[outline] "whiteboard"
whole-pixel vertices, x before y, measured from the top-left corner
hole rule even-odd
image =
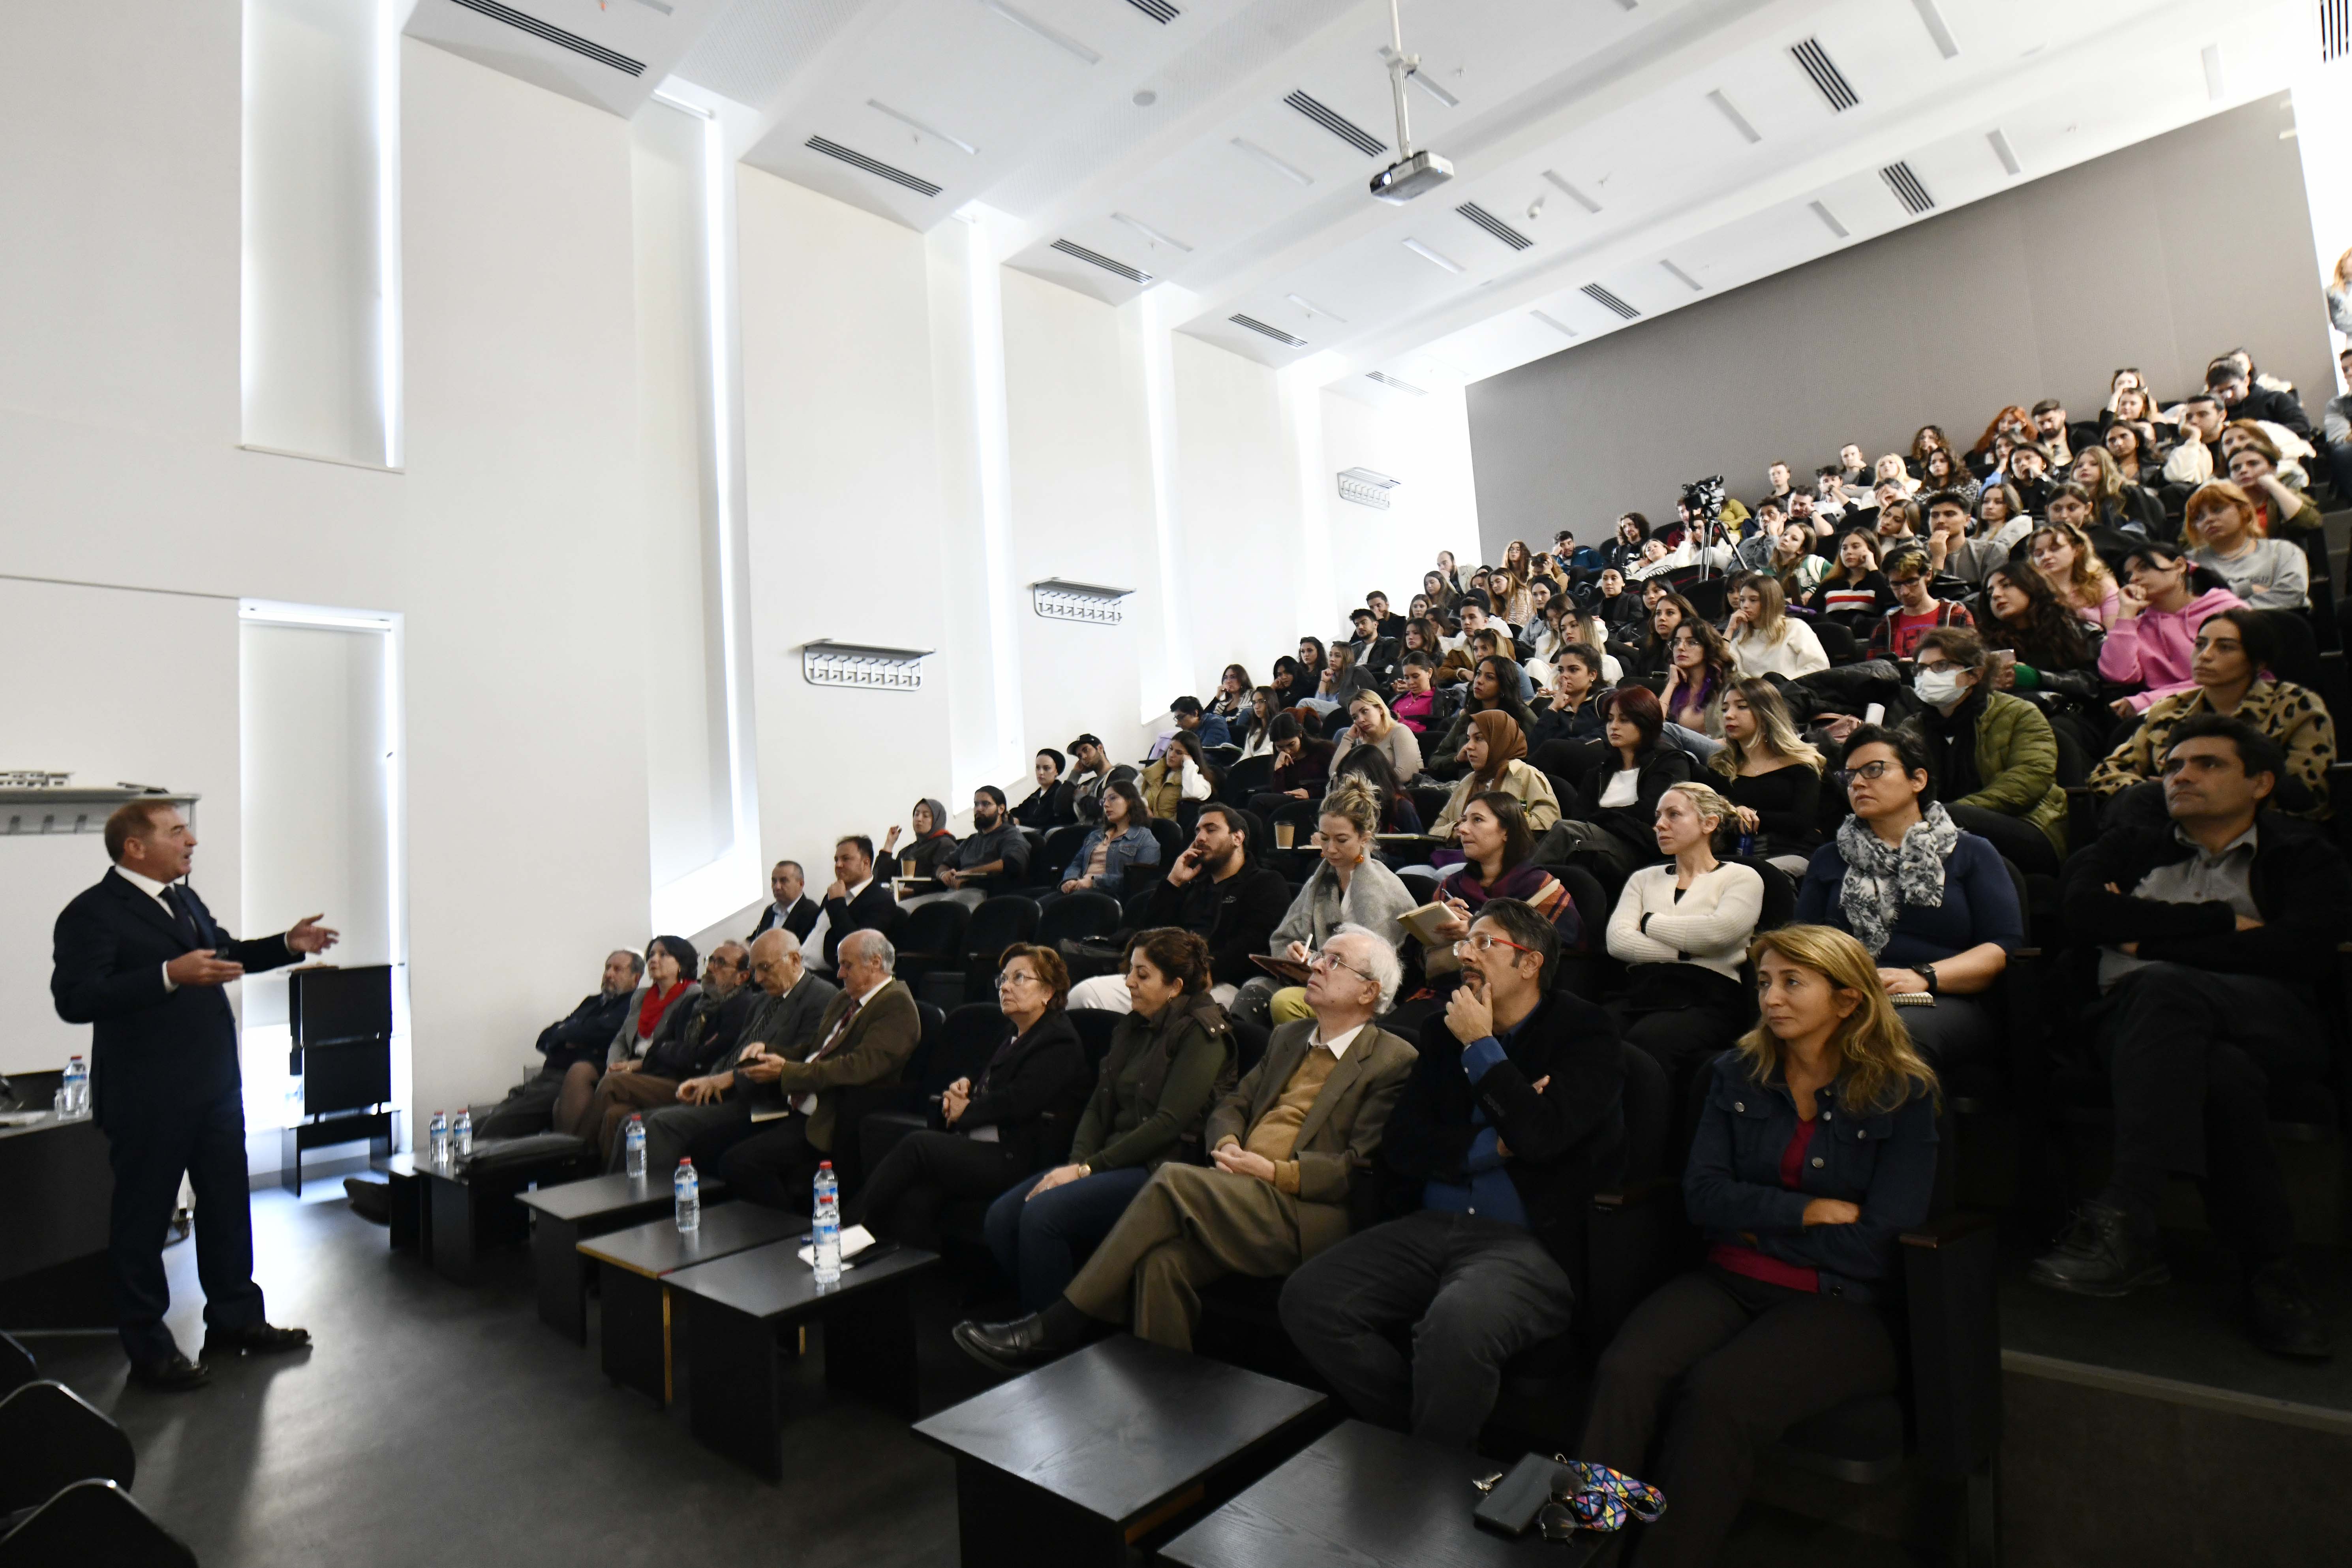
[[[194,817],[198,843],[191,881],[224,926],[240,936],[238,618],[236,599],[38,582],[0,577],[0,767],[70,771],[76,786],[106,788],[125,780],[202,795]],[[49,994],[53,928],[61,908],[109,868],[100,836],[0,836],[0,1073],[53,1068],[88,1047],[89,1029],[58,1019]]]

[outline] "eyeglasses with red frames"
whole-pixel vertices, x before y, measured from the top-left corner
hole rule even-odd
[[[1521,952],[1534,953],[1538,950],[1512,942],[1490,932],[1481,932],[1456,941],[1453,945],[1453,951],[1457,957],[1468,956],[1472,952],[1486,952],[1497,945]]]

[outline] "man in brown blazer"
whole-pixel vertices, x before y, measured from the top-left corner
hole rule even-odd
[[[956,1342],[986,1364],[1007,1372],[1033,1366],[1086,1342],[1098,1323],[1128,1324],[1142,1339],[1189,1351],[1202,1287],[1229,1273],[1277,1279],[1348,1235],[1349,1186],[1370,1169],[1391,1110],[1413,1068],[1415,1048],[1370,1023],[1393,999],[1402,973],[1391,944],[1359,925],[1341,926],[1312,962],[1305,996],[1316,1016],[1277,1026],[1261,1060],[1211,1111],[1204,1136],[1213,1167],[1167,1163],[1144,1186],[1062,1296],[1044,1311],[1010,1323],[960,1325]]]
[[[856,1088],[895,1084],[920,1038],[920,1021],[911,992],[893,976],[896,949],[879,931],[859,930],[843,938],[835,972],[841,985],[814,1033],[801,1041],[802,1057],[776,1061],[768,1091],[781,1095],[788,1114],[761,1123],[761,1131],[730,1149],[722,1161],[724,1174],[737,1198],[791,1212],[807,1212],[817,1163],[833,1156],[837,1133],[854,1137],[856,1129],[838,1127],[843,1100]]]

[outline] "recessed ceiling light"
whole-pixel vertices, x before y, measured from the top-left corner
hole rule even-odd
[[[2007,174],[2012,177],[2021,173],[2021,164],[2003,129],[1996,128],[1988,133],[1988,141]]]
[[[1817,200],[1810,203],[1810,210],[1840,239],[1850,237],[1851,232],[1822,202]]]
[[[1936,0],[1913,0],[1914,5],[1941,56],[1948,59],[1956,58],[1959,52],[1959,46],[1948,23],[1941,14]]]
[[[1590,213],[1597,214],[1602,209],[1598,202],[1554,171],[1548,169],[1542,172],[1541,177]]]
[[[1696,292],[1704,290],[1704,285],[1671,260],[1661,260],[1662,268]]]
[[[2209,100],[2219,102],[2224,98],[2226,89],[2220,46],[2216,43],[2205,46],[2201,51],[2201,60]]]
[[[1581,336],[1576,330],[1540,310],[1533,310],[1528,312],[1536,320],[1572,339]]]
[[[1432,248],[1412,238],[1406,238],[1402,242],[1404,247],[1449,273],[1463,274],[1465,270],[1462,266]]]
[[[1013,7],[1003,0],[978,0],[982,7],[1003,19],[1054,45],[1088,66],[1097,63],[1101,58],[1098,53],[1046,23]]]
[[[1736,106],[1728,99],[1720,89],[1710,90],[1706,96],[1750,144],[1761,142],[1761,134]]]
[[[1339,316],[1327,307],[1317,305],[1299,294],[1292,293],[1286,296],[1288,300],[1310,317],[1323,317],[1342,324],[1347,324],[1347,319]]]
[[[918,132],[959,149],[968,154],[977,155],[978,149],[968,142],[940,130],[914,117],[876,100],[868,99],[868,107]]]
[[[1314,177],[1257,144],[1244,138],[1234,138],[1232,144],[1285,177],[1302,186],[1310,185],[1314,183]]]
[[[1110,215],[1112,218],[1155,244],[1168,246],[1187,254],[1193,250],[1192,247],[1127,214],[1115,212]]]

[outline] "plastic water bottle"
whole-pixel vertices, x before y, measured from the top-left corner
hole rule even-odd
[[[837,1181],[829,1160],[820,1163],[814,1179],[812,1231],[814,1278],[823,1287],[837,1283],[842,1274],[840,1248],[840,1219]]]
[[[646,1131],[642,1114],[633,1112],[626,1121],[625,1132],[625,1173],[632,1182],[643,1181],[646,1173]]]
[[[674,1178],[674,1194],[677,1227],[682,1235],[692,1236],[698,1231],[700,1213],[698,1175],[689,1158],[681,1158]]]
[[[469,1159],[473,1152],[473,1133],[469,1110],[461,1108],[451,1124],[450,1138],[453,1159],[460,1162]]]
[[[436,1165],[446,1165],[450,1160],[450,1132],[448,1121],[445,1111],[436,1110],[430,1119],[428,1150],[430,1162]]]
[[[87,1116],[89,1110],[89,1102],[87,1065],[83,1057],[77,1055],[70,1057],[64,1073],[62,1086],[66,1092],[66,1115],[76,1118]]]

